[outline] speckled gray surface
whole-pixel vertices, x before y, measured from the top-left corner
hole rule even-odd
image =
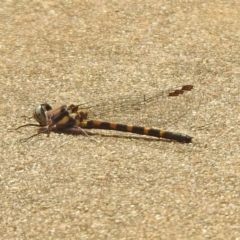
[[[155,1],[26,1],[6,1],[0,3],[0,82],[0,145],[1,149],[0,162],[0,239],[6,239],[240,239],[240,204],[239,124],[240,30],[240,1],[234,1]],[[31,116],[33,108],[39,103],[48,102],[54,106],[95,100],[99,97],[109,98],[140,93],[150,93],[159,88],[163,89],[184,84],[193,84],[194,88],[185,104],[191,108],[186,115],[169,126],[169,130],[179,131],[195,137],[192,144],[184,144],[106,131],[93,131],[95,141],[89,141],[86,137],[52,133],[49,138],[44,135],[32,139],[21,144],[18,140],[35,133],[37,129],[29,128],[12,131],[7,130],[31,121],[22,116]],[[154,106],[149,112],[149,119],[143,125],[151,124],[157,119],[171,116],[163,107]],[[142,119],[136,114],[123,115],[121,121],[141,124]]]

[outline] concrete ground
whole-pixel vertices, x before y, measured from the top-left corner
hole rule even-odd
[[[240,2],[236,0],[159,1],[155,0],[83,1],[36,1],[25,0],[21,1],[1,1],[0,6],[0,139],[0,239],[235,239],[240,239],[240,131],[238,126],[240,121],[239,99],[240,59]],[[51,133],[49,139],[43,134],[24,142],[19,141],[37,132],[36,128],[23,128],[16,131],[10,131],[18,126],[35,121],[28,118],[37,104],[47,102],[55,107],[64,104],[99,103],[108,108],[102,120],[156,127],[187,134],[193,137],[193,143],[187,144],[112,131],[88,130],[95,142],[82,135]],[[178,98],[167,100],[161,97],[140,111],[130,105],[133,96],[147,96],[182,84],[193,84],[195,89]],[[127,108],[115,113],[112,101],[127,98]]]

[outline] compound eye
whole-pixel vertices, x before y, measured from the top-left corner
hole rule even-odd
[[[43,104],[41,104],[41,107],[45,110],[43,111],[48,111],[52,110],[52,108],[49,104],[45,103]]]
[[[39,122],[40,125],[45,126],[47,122],[47,118],[45,112],[50,110],[52,109],[50,105],[48,104],[40,104],[42,105],[38,105],[35,109],[33,113],[33,115],[36,121]]]

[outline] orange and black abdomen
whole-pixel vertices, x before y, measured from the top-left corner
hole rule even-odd
[[[97,121],[93,120],[95,121],[90,121],[82,122],[81,125],[82,128],[90,128],[103,129],[121,131],[125,132],[129,132],[142,135],[155,136],[153,137],[164,138],[179,141],[179,142],[190,143],[192,139],[190,136],[178,133],[170,132],[162,130],[151,128],[137,126],[133,126],[121,124],[107,122]]]

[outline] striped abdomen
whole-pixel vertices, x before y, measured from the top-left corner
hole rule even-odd
[[[129,132],[137,134],[152,136],[160,138],[164,138],[174,140],[181,142],[190,143],[192,139],[190,136],[178,133],[175,133],[167,131],[151,128],[136,126],[125,125],[116,123],[105,122],[93,120],[89,121],[87,121],[81,122],[80,127],[85,128],[89,128],[103,129],[121,131],[125,132]]]

